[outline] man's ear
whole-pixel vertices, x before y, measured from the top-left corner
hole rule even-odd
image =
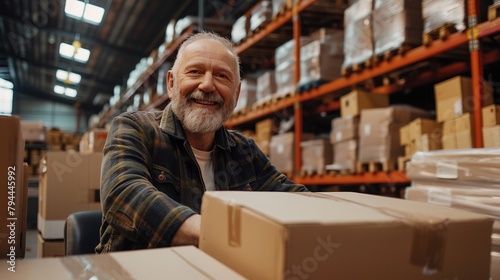
[[[235,98],[236,103],[234,104],[237,104],[240,94],[241,88],[241,80],[237,88],[236,93],[236,100]]]
[[[167,92],[170,99],[172,98],[172,91],[174,83],[173,73],[172,70],[169,70],[167,73],[166,79],[167,87]]]

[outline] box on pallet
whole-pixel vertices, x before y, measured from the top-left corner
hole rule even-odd
[[[308,175],[317,174],[324,174],[326,164],[327,165],[333,163],[333,147],[328,139],[315,139],[301,142],[302,154],[302,160],[301,173],[310,174]]]
[[[271,1],[265,0],[263,0],[258,3],[254,8],[251,13],[249,26],[251,31],[256,31],[264,26],[272,20],[272,5]]]
[[[243,110],[250,109],[252,106],[256,101],[256,80],[247,78],[241,80],[240,94],[238,100],[237,105],[234,110],[234,112],[242,111]]]
[[[246,15],[243,15],[236,20],[232,28],[231,33],[231,38],[233,42],[238,43],[244,40],[247,36],[249,26],[249,22]]]
[[[475,213],[424,203],[364,194],[340,192],[317,193],[257,192],[207,192],[203,197],[200,248],[248,279],[371,279],[375,275],[380,279],[451,279],[460,277],[466,279],[488,279],[490,266],[490,242],[492,219]],[[353,269],[353,265],[363,263],[363,269]]]
[[[356,162],[357,164],[358,146],[358,138],[354,138],[347,140],[334,143],[334,164],[332,167],[333,170],[337,170],[343,173],[352,174],[356,173],[357,169]]]
[[[276,85],[275,72],[272,70],[268,70],[257,78],[256,91],[256,102],[260,102],[265,101],[271,98],[271,97],[276,91]]]
[[[348,116],[350,117],[337,117],[332,120],[332,129],[330,135],[330,142],[333,144],[358,137],[359,118],[358,116],[354,117]]]
[[[294,169],[295,158],[294,154],[295,146],[294,147],[295,140],[295,136],[294,132],[288,132],[281,134],[272,136],[271,138],[269,150],[269,157],[272,164],[281,172],[289,175],[293,173]],[[303,132],[301,141],[309,140],[314,138],[314,134],[304,133]]]
[[[332,46],[328,43],[322,43],[318,40],[315,40],[301,47],[301,62],[300,73],[301,71],[299,85],[307,85],[313,82],[325,82],[333,80],[341,76],[341,65],[343,60],[343,56],[338,56],[332,55]]]
[[[437,120],[438,122],[442,122],[453,119],[473,110],[472,81],[470,77],[456,76],[456,77],[449,79],[434,85],[435,92],[435,96]],[[493,103],[492,88],[486,83],[483,84],[482,103],[485,106],[489,105]]]
[[[409,128],[409,132],[408,130],[410,140],[415,140],[422,136],[422,135],[429,134],[437,135],[441,138],[441,125],[434,120],[430,119],[422,118],[417,118],[408,124]]]
[[[44,155],[41,166],[42,174],[40,175],[38,203],[38,229],[44,239],[62,239],[64,235],[64,224],[67,216],[73,212],[87,210],[97,210],[101,209],[99,192],[100,188],[100,170],[102,158],[102,153],[79,153],[71,151],[54,152],[50,151]]]
[[[108,131],[104,129],[92,129],[86,132],[85,132],[80,141],[79,147],[79,151],[83,153],[87,153],[87,152],[91,153],[96,152],[102,152],[103,149],[105,144],[108,133]]]
[[[356,65],[362,64],[371,59],[373,55],[373,48],[372,19],[372,10],[373,0],[367,0],[363,1],[357,1],[345,9],[344,18],[344,52],[345,58],[341,69],[347,69]]]
[[[275,68],[276,90],[276,94],[286,94],[295,91],[295,57],[296,59],[295,53],[296,43],[294,39],[293,39],[286,42],[277,48],[275,52]],[[302,36],[299,41],[300,41],[300,46],[306,45],[312,41],[310,37]]]
[[[47,128],[43,122],[35,121],[21,121],[21,124],[22,134],[26,142],[47,142]]]
[[[500,106],[495,104],[494,104],[487,106],[483,107],[482,112],[482,123],[483,127],[499,125],[500,123]]]
[[[500,147],[500,125],[494,125],[496,126],[492,126],[484,127],[482,128],[483,138],[483,145],[485,148]]]
[[[363,109],[385,107],[389,106],[389,99],[387,95],[383,95],[371,93],[361,89],[356,89],[341,97],[340,101],[341,103],[341,117],[352,117],[359,116]]]

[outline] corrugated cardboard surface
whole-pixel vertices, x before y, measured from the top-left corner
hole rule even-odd
[[[37,258],[58,257],[63,257],[65,254],[64,240],[59,239],[55,240],[45,240],[40,233],[38,233],[37,238]]]
[[[418,118],[409,123],[409,136],[410,140],[415,140],[419,138],[421,136],[425,134],[431,134],[439,135],[440,138],[441,130],[441,125],[434,120],[430,119],[420,118]]]
[[[310,172],[318,174],[322,174],[324,170],[326,165],[333,163],[333,147],[329,140],[325,139],[318,139],[314,140],[310,140],[301,142],[302,152],[302,171]]]
[[[332,128],[330,136],[330,140],[332,144],[343,141],[356,138],[358,137],[359,117],[339,117],[332,120]]]
[[[49,279],[117,279],[123,280],[134,279],[185,279],[194,280],[231,279],[246,279],[230,269],[205,253],[193,246],[178,247],[121,252],[99,255],[85,255],[71,256],[59,258],[29,259],[18,262],[15,274],[8,271],[5,264],[0,264],[0,279],[38,279],[42,280]]]
[[[482,128],[483,134],[483,143],[485,148],[500,147],[500,125],[496,125],[494,126],[484,127]]]
[[[351,173],[356,173],[356,166],[358,151],[358,139],[356,138],[340,142],[334,144],[334,165],[340,170],[348,171]]]
[[[203,196],[200,248],[234,270],[251,279],[375,279],[488,279],[490,266],[490,241],[492,220],[484,216],[455,209],[398,199],[352,193],[292,193],[270,192],[208,192]]]
[[[483,125],[484,127],[493,126],[500,124],[500,106],[498,105],[493,104],[482,108],[482,119]]]
[[[362,110],[372,108],[387,107],[389,104],[389,100],[387,95],[376,94],[359,89],[356,89],[345,95],[341,97],[340,101],[341,103],[341,117],[355,117],[360,115]]]
[[[102,153],[79,153],[71,151],[58,152],[50,151],[45,154],[42,165],[42,173],[40,177],[39,190],[38,228],[45,239],[54,239],[63,238],[63,232],[64,222],[67,216],[74,212],[86,210],[100,210],[99,192],[100,186],[100,169],[102,157]]]
[[[10,259],[12,254],[16,258],[24,257],[25,251],[25,241],[27,206],[27,183],[25,180],[25,168],[23,165],[25,144],[21,128],[21,124],[18,117],[0,116],[0,126],[2,130],[2,137],[0,137],[0,188],[1,192],[0,197],[0,218],[2,223],[0,227],[0,258],[5,258]]]

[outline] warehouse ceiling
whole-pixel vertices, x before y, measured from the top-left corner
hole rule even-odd
[[[10,81],[14,84],[14,92],[76,106],[90,112],[98,112],[113,94],[114,85],[125,85],[129,74],[135,67],[142,57],[146,57],[164,41],[166,27],[172,19],[177,20],[188,15],[198,15],[198,0],[77,0],[84,4],[91,4],[104,9],[102,22],[96,25],[83,19],[68,16],[65,12],[66,2],[75,0],[1,0],[0,5],[0,78]],[[258,1],[239,0],[204,1],[204,17],[225,20],[234,20]],[[82,48],[91,51],[88,61],[84,63],[76,60],[61,56],[59,52],[62,42],[72,46],[80,42]],[[55,86],[71,88],[69,92],[77,91],[76,98],[54,93]],[[77,85],[72,84],[79,79],[70,77],[59,81],[56,76],[58,69],[63,76],[71,72],[81,76],[81,80]],[[100,12],[85,8],[95,14]]]

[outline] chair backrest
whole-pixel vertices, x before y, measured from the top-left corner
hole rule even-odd
[[[65,255],[95,254],[94,248],[98,245],[100,237],[100,230],[102,215],[102,211],[81,211],[70,214],[66,219],[64,233]]]

